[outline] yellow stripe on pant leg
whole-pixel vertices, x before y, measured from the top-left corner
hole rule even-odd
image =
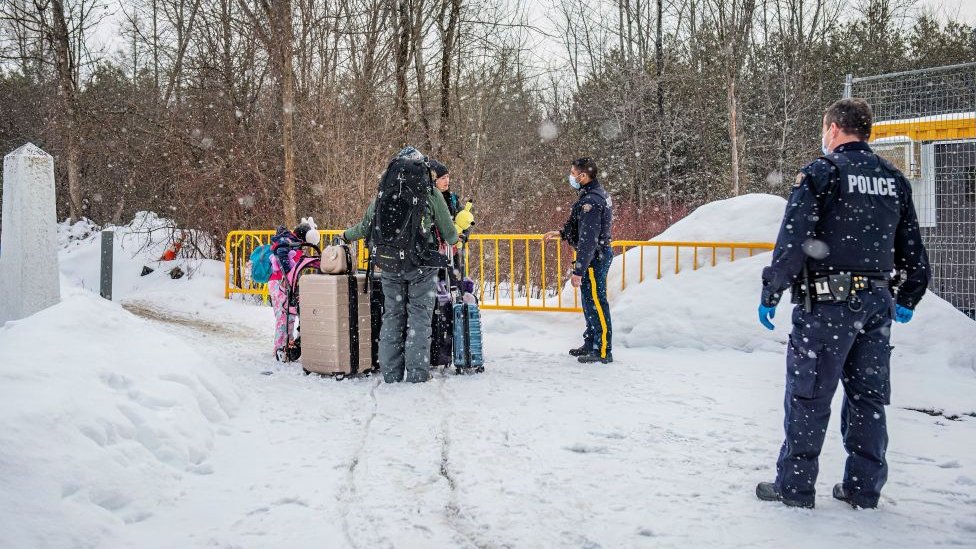
[[[601,354],[601,358],[606,358],[607,340],[607,333],[608,331],[605,316],[599,301],[597,291],[597,285],[593,269],[592,267],[588,269],[588,273],[591,284],[592,297],[600,320],[602,332]]]

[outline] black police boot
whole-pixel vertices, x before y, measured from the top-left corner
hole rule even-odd
[[[569,354],[572,356],[577,357],[588,354],[592,351],[592,345],[588,345],[584,344],[583,346],[569,350]]]
[[[877,507],[876,503],[872,505],[864,505],[856,503],[852,500],[851,495],[847,493],[842,483],[837,483],[833,488],[833,497],[838,500],[846,503],[855,509],[864,508],[869,509],[873,509]]]
[[[599,363],[608,364],[613,362],[612,354],[608,352],[605,357],[601,357],[599,353],[592,352],[579,356],[577,360],[580,363]]]
[[[760,482],[756,488],[756,495],[758,499],[765,501],[775,501],[780,502],[787,506],[803,508],[814,508],[814,503],[806,503],[784,498],[780,492],[776,488],[774,483],[770,482]]]

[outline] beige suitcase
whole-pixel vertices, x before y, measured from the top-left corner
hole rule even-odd
[[[363,292],[366,281],[366,274],[348,275],[307,274],[300,279],[300,325],[302,341],[301,363],[306,371],[331,375],[352,375],[368,371],[371,367],[371,324],[370,295]],[[350,306],[350,297],[355,301]]]

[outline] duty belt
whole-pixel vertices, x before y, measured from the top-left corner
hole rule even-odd
[[[813,278],[807,285],[811,296],[818,302],[847,303],[852,312],[858,312],[863,309],[863,303],[857,293],[874,289],[890,289],[890,284],[887,278],[848,274],[831,275],[823,277]]]

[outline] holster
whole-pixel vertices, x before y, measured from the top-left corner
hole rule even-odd
[[[842,303],[847,302],[851,297],[853,290],[852,286],[853,278],[851,274],[834,274],[824,278],[816,279],[814,285],[816,292],[819,301],[832,301]]]
[[[858,291],[883,288],[888,289],[892,286],[887,279],[848,273],[842,273],[809,279],[804,276],[792,286],[792,303],[797,304],[803,303],[807,312],[810,312],[812,302],[825,303],[846,303],[854,311],[859,311],[863,305],[857,294]]]

